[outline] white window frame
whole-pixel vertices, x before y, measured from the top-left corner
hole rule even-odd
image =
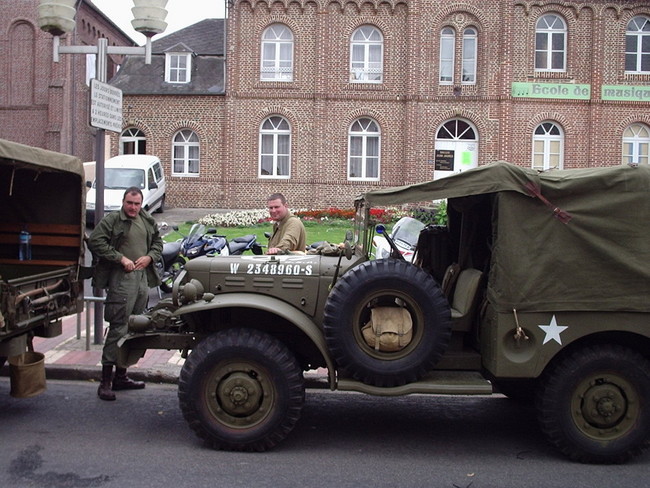
[[[289,82],[293,81],[293,65],[294,39],[293,34],[290,28],[283,24],[272,24],[264,30],[262,35],[260,61],[260,80],[263,81]]]
[[[143,131],[134,127],[129,127],[122,132],[120,136],[120,154],[146,154],[146,137]],[[133,145],[134,152],[125,152],[125,145]]]
[[[625,58],[625,73],[630,74],[646,74],[650,73],[650,18],[645,16],[636,16],[629,21],[627,26],[625,43],[626,47]],[[630,65],[634,65],[634,69],[630,69]]]
[[[565,72],[567,59],[567,29],[565,20],[558,14],[550,13],[544,15],[537,20],[535,32],[535,71],[542,72]],[[555,59],[561,55],[561,67],[553,67]],[[544,41],[542,46],[540,46],[542,40]]]
[[[462,47],[462,63],[461,84],[466,85],[472,85],[476,84],[477,74],[478,35],[477,29],[473,27],[468,27],[463,30]]]
[[[165,82],[175,84],[186,84],[191,82],[192,57],[191,53],[179,52],[168,52],[165,57]],[[185,66],[181,66],[181,61],[185,60]]]
[[[456,34],[454,29],[450,27],[444,27],[440,33],[440,44],[439,67],[439,85],[450,85],[454,83],[455,61],[455,44]]]
[[[624,130],[622,141],[622,164],[649,164],[650,140],[650,128],[644,124],[638,123],[634,123]]]
[[[370,83],[379,84],[383,83],[383,67],[384,41],[382,32],[376,27],[372,25],[363,25],[356,29],[352,34],[350,41],[350,83]]]
[[[291,125],[287,119],[279,115],[272,115],[264,120],[260,125],[259,142],[258,178],[275,178],[286,179],[290,178],[291,172]],[[263,169],[271,165],[272,171]],[[262,172],[267,170],[267,174]]]
[[[381,157],[381,129],[378,123],[374,119],[367,117],[361,117],[353,122],[350,126],[348,134],[348,180],[353,181],[380,181]],[[353,160],[359,160],[361,173],[358,175],[352,171],[353,165]],[[376,166],[375,175],[369,176],[369,169],[374,164]],[[375,141],[374,155],[372,149],[373,141]]]
[[[561,126],[557,123],[550,120],[539,123],[533,132],[532,143],[532,152],[531,167],[536,170],[541,171],[545,171],[551,169],[563,169],[564,157],[564,132]]]
[[[188,176],[195,177],[199,176],[200,170],[200,142],[197,134],[190,129],[181,129],[175,133],[172,139],[172,163],[171,174],[174,176]],[[179,163],[182,167],[181,171],[176,170]]]

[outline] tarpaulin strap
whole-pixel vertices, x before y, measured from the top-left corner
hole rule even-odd
[[[569,213],[562,210],[558,207],[554,205],[543,196],[539,187],[532,182],[528,182],[525,186],[530,195],[539,199],[548,207],[552,209],[553,215],[555,217],[563,223],[567,224],[572,218],[572,217]]]

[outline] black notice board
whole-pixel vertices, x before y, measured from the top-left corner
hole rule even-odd
[[[453,171],[454,167],[454,150],[435,150],[434,169],[436,170],[449,171]]]

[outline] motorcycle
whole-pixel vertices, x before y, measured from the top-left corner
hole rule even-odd
[[[390,257],[392,249],[387,238],[392,239],[400,253],[406,261],[411,262],[416,248],[418,239],[420,232],[425,226],[425,224],[411,217],[402,217],[395,225],[388,236],[380,235],[373,237],[373,246],[376,248],[374,254],[376,259],[381,259]]]
[[[181,235],[183,238],[173,242],[164,242],[161,259],[156,265],[161,281],[160,287],[161,291],[168,293],[172,291],[173,284],[176,277],[183,268],[187,260],[213,252],[218,252],[222,250],[226,244],[226,239],[222,236],[216,236],[216,229],[207,229],[201,224],[194,224],[187,235],[184,235],[179,232],[178,226],[172,226],[173,230]]]
[[[254,234],[249,234],[244,236],[235,238],[227,242],[228,255],[240,255],[249,250],[256,255],[260,255],[264,252],[262,246],[256,240],[257,236]],[[225,255],[223,251],[219,254]]]
[[[202,224],[194,223],[188,233],[181,241],[181,252],[188,260],[197,258],[198,256],[222,254],[223,250],[227,248],[227,241],[225,237],[216,234],[216,229],[212,228],[207,228]],[[178,227],[174,226],[174,230],[178,231]]]
[[[249,250],[256,255],[262,254],[262,247],[256,240],[256,234],[251,234],[236,238],[228,241],[225,236],[217,235],[215,228],[207,228],[201,224],[193,224],[187,235],[180,234],[178,226],[172,226],[173,230],[181,235],[182,239],[172,242],[163,243],[162,259],[156,264],[161,280],[160,290],[167,293],[172,291],[174,280],[183,268],[187,261],[202,256],[213,256],[240,255]]]
[[[181,254],[181,241],[176,241],[174,242],[165,242],[163,245],[161,260],[156,263],[156,268],[161,279],[160,290],[168,293],[172,291],[173,282],[178,274],[182,269],[186,261]]]

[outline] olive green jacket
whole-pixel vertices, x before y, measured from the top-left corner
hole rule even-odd
[[[121,209],[105,216],[99,223],[89,237],[88,246],[93,255],[93,259],[97,261],[93,278],[93,286],[104,289],[108,287],[110,275],[113,270],[122,268],[120,262],[123,254],[118,251],[124,238],[128,234],[132,222]],[[140,210],[140,216],[145,226],[147,234],[147,247],[150,251],[146,254],[152,258],[152,262],[146,269],[148,287],[154,287],[160,285],[160,278],[155,268],[155,263],[161,259],[163,244],[155,219],[146,211]]]

